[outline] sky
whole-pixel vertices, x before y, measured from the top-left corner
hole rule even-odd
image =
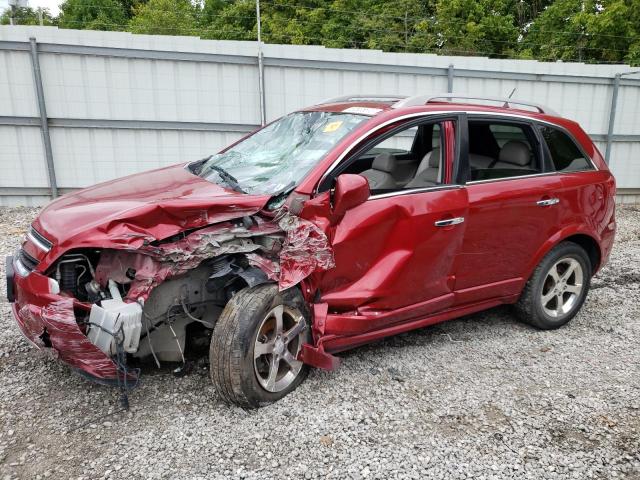
[[[39,7],[48,8],[52,15],[56,16],[59,12],[58,5],[64,0],[28,0],[28,6],[35,8]],[[8,5],[8,0],[0,0],[0,11],[4,10]]]

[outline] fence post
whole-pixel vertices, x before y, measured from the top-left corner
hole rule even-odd
[[[453,93],[453,84],[454,70],[454,66],[455,65],[451,64],[448,66],[447,77],[447,93]]]
[[[58,189],[56,179],[48,122],[40,67],[36,41],[35,37],[30,37],[30,50],[32,67],[37,97],[40,120],[40,125],[46,160],[47,170],[52,199],[58,197]]]
[[[612,145],[613,139],[613,135],[615,120],[620,82],[621,78],[621,74],[617,73],[614,78],[613,91],[611,104],[610,109],[608,128],[607,139],[605,154],[605,160],[606,164],[609,164]]]
[[[264,84],[264,67],[262,46],[261,33],[261,23],[260,4],[259,0],[256,0],[257,33],[258,45],[258,81],[260,109],[261,124],[263,127],[266,123],[266,106]]]

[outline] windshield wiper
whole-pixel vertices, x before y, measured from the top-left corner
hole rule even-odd
[[[293,190],[296,185],[295,182],[292,181],[283,188],[279,190],[272,195],[267,203],[267,208],[270,210],[275,210],[283,205],[287,195]]]
[[[207,168],[216,171],[223,180],[234,190],[246,194],[246,192],[240,187],[238,182],[236,178],[221,167],[216,165],[208,165]]]
[[[294,181],[290,181],[286,186],[282,188],[278,191],[271,196],[275,198],[288,193],[297,185]]]

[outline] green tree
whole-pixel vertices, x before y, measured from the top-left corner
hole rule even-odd
[[[625,57],[625,61],[629,63],[630,65],[635,66],[640,66],[640,38],[631,45]]]
[[[326,2],[315,0],[300,0],[292,2],[288,0],[275,0],[263,3],[262,12],[263,38],[265,42],[274,43],[301,44],[322,44],[321,30],[322,26],[321,19],[327,18]]]
[[[535,58],[548,61],[619,62],[628,61],[638,63],[636,53],[640,48],[640,0],[584,0],[579,2],[574,0],[556,0],[534,21],[522,45],[522,52]]]
[[[204,0],[202,7],[198,12],[198,20],[197,22],[201,38],[212,39],[239,40],[256,40],[257,36],[255,2],[255,0],[237,0],[233,2],[229,2],[224,0]]]
[[[451,54],[499,56],[513,55],[517,48],[517,44],[520,33],[516,19],[513,14],[515,2],[508,0],[439,0],[437,4],[435,22],[431,27],[431,32],[440,48],[439,52],[445,54]]]
[[[122,7],[126,17],[129,19],[133,17],[136,7],[141,5],[147,3],[148,0],[116,0]]]
[[[138,5],[134,9],[134,15],[129,24],[129,30],[134,33],[153,34],[180,35],[198,35],[198,30],[196,20],[196,7],[188,0],[148,0],[150,2]]]
[[[420,41],[415,41],[416,27],[419,23],[433,14],[433,3],[415,0],[335,0],[328,9],[327,20],[322,29],[325,40],[325,45],[335,47],[374,48],[393,52],[412,51],[421,51],[423,46]]]
[[[397,0],[393,1],[385,0],[384,1],[366,2],[360,6],[360,13],[353,27],[359,29],[360,36],[364,37],[364,42],[359,48],[374,48],[389,51],[424,51],[431,47],[430,43],[419,42],[415,39],[417,23],[427,20],[432,19],[435,11],[435,3],[413,0]]]
[[[631,50],[640,47],[640,0],[618,0],[605,2],[602,9],[591,15],[587,21],[587,33],[590,38],[589,45],[590,49],[587,53],[589,61],[623,62],[623,61],[634,62]],[[636,58],[635,64],[639,63]]]
[[[586,20],[595,7],[595,3],[589,0],[590,5],[574,0],[557,0],[548,7],[533,23],[522,45],[523,50],[528,56],[529,52],[533,58],[549,61],[564,60],[583,60],[587,41],[586,30]]]
[[[338,48],[373,48],[388,51],[423,52],[456,55],[482,55],[496,57],[528,58],[548,61],[625,62],[640,65],[640,0],[263,0],[262,5],[262,39],[268,43],[295,44],[317,44]],[[197,35],[210,39],[257,40],[255,0],[65,0],[61,6],[59,26],[65,28],[109,30],[129,30],[135,33],[180,35]],[[37,24],[37,16],[33,9],[21,9],[17,23]],[[0,23],[10,23],[6,10],[0,18]],[[57,22],[46,12],[45,25]]]
[[[125,30],[126,26],[126,16],[123,8],[121,4],[115,0],[65,0],[60,6],[60,14],[58,18],[58,25],[63,28],[113,31]]]
[[[276,43],[319,44],[336,48],[374,48],[389,51],[410,51],[414,50],[411,40],[415,33],[417,23],[433,12],[432,1],[416,0],[334,0],[330,1],[312,0],[272,0],[264,6],[263,21],[265,41]]]
[[[16,25],[40,25],[40,20],[37,9],[35,9],[28,7],[20,7],[22,8],[17,8],[13,14],[14,21]],[[41,13],[42,15],[43,25],[48,26],[55,25],[55,20],[51,15],[48,9],[44,8]],[[11,9],[7,7],[0,16],[0,25],[6,25],[10,24],[10,19],[12,15]]]

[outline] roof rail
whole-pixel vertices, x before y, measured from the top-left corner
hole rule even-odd
[[[510,104],[522,105],[537,109],[540,113],[560,116],[557,112],[545,106],[527,101],[508,98],[476,96],[461,94],[449,94],[427,95],[421,95],[404,98],[391,106],[394,108],[400,108],[414,106],[424,105],[430,102],[438,100],[452,100],[456,99],[469,100],[477,100],[503,103],[505,108],[510,108]]]
[[[386,101],[393,102],[397,102],[408,98],[404,95],[381,95],[377,94],[367,95],[356,94],[354,95],[347,95],[329,98],[322,101],[318,103],[318,105],[334,103],[363,102],[369,101],[376,102],[382,102]]]

